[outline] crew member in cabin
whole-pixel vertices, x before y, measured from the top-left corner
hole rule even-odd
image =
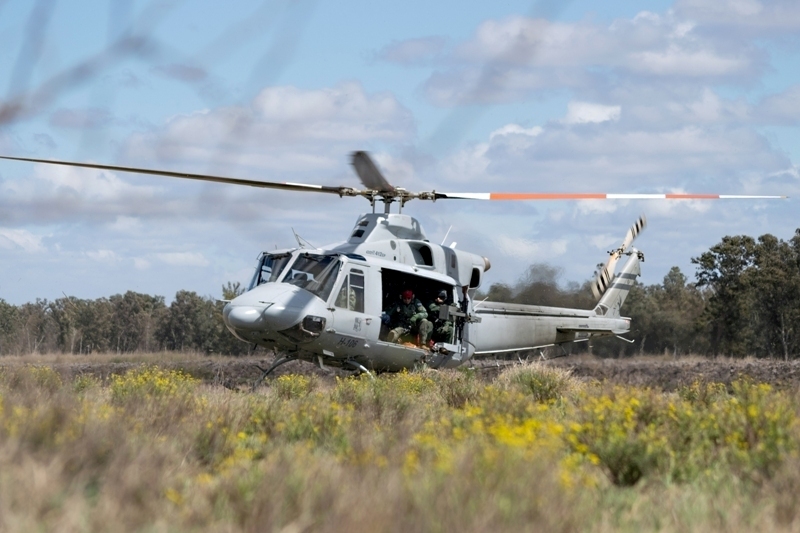
[[[421,346],[426,346],[433,330],[433,324],[427,320],[428,314],[424,306],[414,295],[413,290],[407,289],[402,292],[400,301],[384,312],[384,320],[390,330],[387,338],[388,342],[399,342],[402,336],[419,335],[419,342]]]
[[[453,330],[453,325],[452,321],[439,318],[440,308],[447,305],[447,292],[442,289],[438,294],[434,301],[430,303],[428,307],[429,315],[433,328],[431,338],[433,342],[444,342],[448,343],[452,342]]]

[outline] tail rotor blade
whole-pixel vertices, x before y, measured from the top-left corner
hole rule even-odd
[[[620,248],[623,252],[627,249],[646,226],[647,222],[644,214],[643,213],[631,227],[630,227]]]
[[[608,269],[608,266],[604,266],[598,274],[591,286],[592,292],[595,298],[595,299],[599,300],[602,295],[608,287],[611,281],[611,276]],[[616,263],[616,259],[614,262]]]

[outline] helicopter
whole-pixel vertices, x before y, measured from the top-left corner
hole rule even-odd
[[[419,221],[401,211],[410,200],[573,200],[608,199],[770,199],[787,197],[697,194],[484,193],[413,192],[391,185],[365,151],[351,153],[351,163],[364,188],[273,182],[110,165],[6,156],[1,159],[154,175],[290,191],[334,194],[340,197],[365,197],[371,204],[372,212],[359,215],[346,241],[321,248],[305,248],[298,238],[298,247],[260,252],[252,280],[244,293],[224,303],[223,320],[230,332],[243,341],[282,353],[262,374],[259,382],[284,363],[296,360],[363,373],[393,371],[419,367],[454,368],[480,358],[547,348],[609,336],[622,337],[631,330],[630,319],[621,315],[621,308],[640,271],[645,254],[631,245],[647,224],[643,215],[631,226],[619,247],[609,251],[609,257],[591,285],[597,304],[590,310],[473,300],[491,264],[489,258],[429,241]],[[386,311],[408,290],[421,302],[430,302],[440,296],[439,314],[428,318],[452,325],[448,334],[422,346],[412,333],[390,342]],[[623,255],[627,258],[619,273],[615,270]],[[377,203],[383,203],[383,211],[375,212]],[[390,210],[393,204],[399,204],[396,214]]]

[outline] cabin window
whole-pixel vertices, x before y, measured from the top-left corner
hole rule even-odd
[[[341,288],[334,304],[336,307],[362,313],[364,312],[364,297],[365,277],[362,270],[352,269],[343,281]]]

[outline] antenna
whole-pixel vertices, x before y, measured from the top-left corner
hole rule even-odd
[[[302,240],[292,226],[291,230],[300,248],[305,248],[304,244],[300,241]]]
[[[442,240],[441,245],[444,246],[444,244],[453,226],[451,224]]]
[[[310,241],[299,236],[296,231],[292,228],[291,229],[300,248],[306,248],[305,244],[306,244],[312,247],[311,248],[317,249],[317,247],[313,245]]]

